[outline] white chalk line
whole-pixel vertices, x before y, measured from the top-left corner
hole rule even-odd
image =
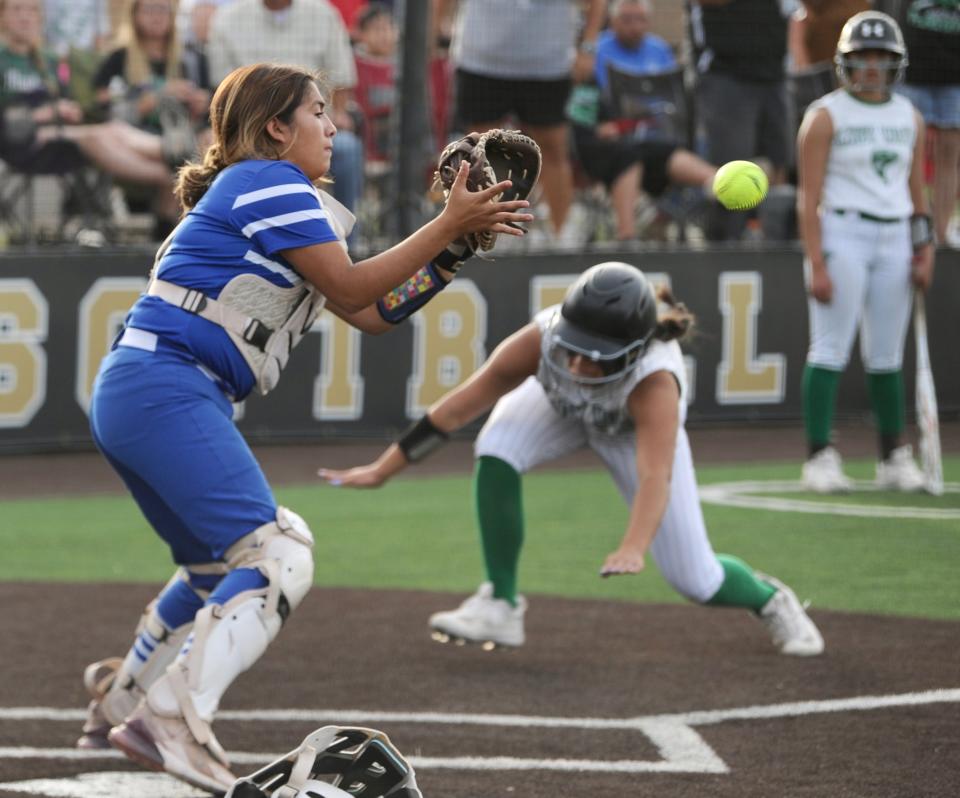
[[[430,769],[595,771],[632,773],[651,772],[725,773],[730,770],[692,727],[716,724],[732,720],[760,720],[838,712],[864,711],[939,703],[960,703],[960,687],[882,696],[868,696],[655,715],[619,719],[586,717],[578,718],[515,715],[351,710],[227,710],[218,714],[218,720],[321,723],[326,720],[340,724],[380,722],[542,728],[636,731],[643,732],[658,749],[662,757],[662,761],[553,759],[505,757],[410,757],[414,767]],[[34,759],[92,760],[119,757],[117,752],[25,747],[0,747],[0,759]],[[0,708],[0,720],[80,721],[86,714],[81,710],[43,707]],[[238,764],[260,764],[279,758],[280,753],[233,752],[229,757]]]
[[[798,480],[769,481],[751,480],[700,485],[698,490],[701,501],[710,504],[750,509],[861,517],[906,518],[928,520],[960,520],[960,508],[947,508],[908,506],[872,505],[854,502],[820,501],[754,495],[766,493],[794,493],[806,490]],[[875,484],[868,481],[855,481],[852,489],[856,492],[880,492]],[[960,483],[945,483],[944,493],[960,493]]]

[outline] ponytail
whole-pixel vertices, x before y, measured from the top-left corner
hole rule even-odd
[[[657,324],[653,337],[659,341],[684,340],[692,335],[695,324],[695,316],[688,309],[685,304],[676,300],[669,288],[662,286],[657,290],[657,298],[661,305],[667,305],[666,309],[659,312]]]
[[[180,203],[184,214],[194,207],[204,195],[214,180],[226,166],[218,144],[213,144],[208,148],[201,163],[189,162],[178,170],[174,191]]]

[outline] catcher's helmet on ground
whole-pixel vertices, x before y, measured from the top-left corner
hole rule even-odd
[[[886,82],[887,89],[902,78],[907,62],[907,52],[902,33],[898,24],[893,18],[882,12],[870,10],[855,14],[845,23],[838,40],[835,61],[838,76],[843,85],[860,90],[852,81],[852,71],[862,65],[862,60],[857,57],[858,53],[870,50],[884,51],[890,53],[892,57],[886,69],[890,73]]]
[[[595,380],[605,382],[619,378],[646,349],[657,327],[657,301],[650,283],[639,269],[623,262],[604,262],[587,269],[568,290],[560,311],[549,326],[544,337],[544,351],[551,365],[560,366],[555,350],[560,349],[586,356],[601,367],[605,376]]]
[[[325,726],[308,735],[300,746],[274,762],[237,781],[225,798],[350,798],[361,795],[365,798],[424,798],[417,786],[413,768],[382,731],[359,727]]]

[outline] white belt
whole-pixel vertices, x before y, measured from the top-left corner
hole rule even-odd
[[[157,348],[158,338],[157,334],[137,328],[127,327],[117,342],[117,346],[129,347],[151,352],[155,352]],[[217,385],[231,401],[235,401],[233,396],[226,388],[223,380],[212,371],[199,362],[194,363],[200,372]]]
[[[155,352],[157,348],[158,336],[154,333],[136,328],[130,327],[126,327],[116,345],[140,349],[146,351]]]

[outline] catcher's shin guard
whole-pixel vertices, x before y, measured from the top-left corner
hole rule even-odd
[[[158,608],[161,598],[172,590],[179,590],[195,600],[198,608],[202,603],[204,593],[189,585],[189,576],[184,569],[179,569],[158,597],[147,606],[137,626],[135,642],[124,659],[110,658],[93,663],[85,669],[83,682],[91,698],[81,736],[76,745],[82,749],[97,749],[109,747],[106,736],[112,727],[122,722],[134,709],[154,682],[162,675],[177,656],[193,625],[193,607],[185,614],[189,620],[172,628],[161,616]]]
[[[236,543],[227,553],[227,563],[231,570],[256,569],[267,579],[266,587],[239,592],[223,604],[208,604],[197,615],[192,634],[183,647],[183,652],[146,694],[151,711],[161,716],[182,716],[198,740],[211,735],[209,727],[223,694],[236,677],[257,661],[277,634],[289,613],[299,605],[311,586],[313,577],[312,534],[302,518],[281,506],[276,521],[260,527]]]
[[[236,782],[225,798],[298,798],[315,795],[331,798],[348,798],[354,795],[362,795],[366,798],[422,798],[413,768],[385,734],[377,730],[359,727],[324,726],[308,735],[300,746],[273,763]]]

